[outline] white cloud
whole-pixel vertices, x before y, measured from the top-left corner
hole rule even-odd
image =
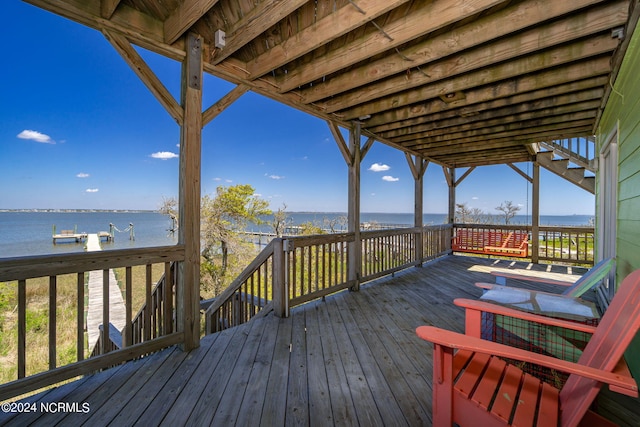
[[[178,154],[172,152],[168,152],[164,151],[165,152],[160,152],[152,153],[150,157],[163,160],[166,160],[179,157]]]
[[[476,196],[475,196],[471,198],[473,199],[471,200],[477,200],[480,198]]]
[[[371,193],[371,196],[374,197],[376,196],[376,193]]]
[[[284,179],[286,177],[272,174],[270,175],[266,174],[264,175],[271,179],[276,180]]]
[[[218,177],[217,177],[212,180],[216,181],[222,181],[222,178]]]
[[[225,182],[227,183],[231,183],[234,181],[230,179],[225,179]]]
[[[50,136],[33,130],[24,130],[17,135],[18,138],[23,139],[32,140],[40,143],[55,144],[55,141],[52,140]]]
[[[373,163],[368,170],[375,172],[379,172],[386,171],[390,169],[390,166],[389,166],[385,164]]]
[[[382,177],[382,180],[389,182],[395,182],[399,181],[399,178],[387,175],[386,175]]]
[[[76,175],[76,177],[81,178],[87,178],[91,175],[90,174],[81,172]]]
[[[96,193],[100,190],[96,188],[89,188],[85,190],[88,193]]]

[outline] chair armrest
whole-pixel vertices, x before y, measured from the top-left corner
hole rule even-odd
[[[469,328],[476,320],[479,324],[480,318],[480,313],[484,312],[489,313],[497,314],[538,323],[550,326],[555,326],[591,334],[595,333],[596,327],[575,322],[549,317],[539,315],[506,307],[500,305],[482,301],[458,298],[454,300],[454,304],[466,309],[465,319],[468,335],[478,336],[480,334],[470,333]]]
[[[513,359],[529,363],[537,364],[545,367],[580,376],[607,384],[617,392],[623,393],[633,397],[638,397],[638,386],[633,378],[575,363],[492,342],[446,330],[430,326],[421,326],[416,329],[416,335],[422,339],[444,347],[475,352]]]
[[[554,297],[561,298],[578,299],[581,297],[575,297],[569,296],[562,294],[544,291],[532,290],[521,288],[502,285],[494,283],[476,282],[474,285],[479,288],[487,290],[499,289],[497,290],[511,289],[519,291],[525,291],[534,292],[538,295],[548,295]]]
[[[530,281],[548,284],[564,286],[568,287],[573,285],[575,283],[572,281],[566,281],[544,278],[545,277],[532,276],[520,274],[515,274],[506,272],[496,271],[491,271],[490,274],[497,277],[502,277],[506,279],[512,279],[519,280]]]

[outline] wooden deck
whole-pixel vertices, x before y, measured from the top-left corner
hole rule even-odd
[[[205,337],[199,348],[189,353],[170,348],[138,361],[128,363],[56,388],[26,400],[36,403],[37,412],[17,415],[0,413],[0,425],[26,425],[32,423],[43,425],[168,425],[225,425],[250,426],[309,425],[416,426],[431,425],[431,345],[417,338],[414,331],[417,326],[427,324],[458,331],[463,331],[463,311],[450,302],[457,297],[478,298],[481,292],[473,282],[493,280],[487,272],[494,268],[525,268],[527,262],[496,261],[483,258],[451,256],[420,269],[415,268],[363,285],[360,292],[345,291],[294,309],[289,319],[281,319],[268,315],[239,327]],[[601,396],[598,411],[621,425],[634,425],[640,414],[640,404],[635,399],[609,399],[608,391]],[[63,402],[68,407],[45,414],[41,411],[40,402]],[[553,267],[552,275],[567,274],[567,267]],[[534,270],[544,272],[543,266],[533,266]],[[585,272],[574,267],[572,272]]]

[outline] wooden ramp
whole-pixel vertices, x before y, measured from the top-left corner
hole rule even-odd
[[[103,270],[98,270],[89,272],[88,289],[88,310],[87,317],[88,349],[91,351],[98,339],[100,333],[99,328],[103,321],[102,317],[103,313]],[[125,322],[125,306],[122,295],[117,283],[113,270],[109,270],[108,274],[109,278],[109,320],[120,332],[124,328]],[[98,251],[102,250],[98,234],[88,234],[86,247],[88,251]]]

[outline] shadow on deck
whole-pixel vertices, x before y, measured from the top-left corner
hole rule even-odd
[[[235,425],[240,426],[311,425],[414,426],[431,425],[432,346],[416,337],[414,330],[419,325],[434,325],[463,333],[464,312],[452,304],[454,297],[478,298],[482,292],[472,283],[492,280],[488,272],[496,267],[526,268],[527,262],[498,261],[481,258],[450,256],[420,269],[415,268],[363,285],[360,292],[345,291],[294,309],[288,319],[275,318],[272,314],[239,327],[205,337],[199,348],[189,353],[170,348],[142,359],[89,376],[29,398],[24,402],[36,402],[36,413],[0,414],[0,424],[25,425],[33,422],[44,425],[134,425]],[[598,412],[622,425],[631,425],[639,419],[640,405],[636,399],[624,399],[605,391],[600,398]],[[553,267],[552,274],[568,274],[571,267]],[[40,403],[54,402],[50,413],[42,413]],[[532,268],[549,275],[540,264]],[[573,274],[582,274],[585,270],[572,267]]]

